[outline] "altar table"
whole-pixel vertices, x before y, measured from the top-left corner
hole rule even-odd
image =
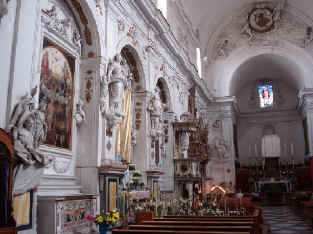
[[[261,188],[266,184],[284,184],[286,188],[286,190],[288,193],[292,191],[292,185],[290,181],[288,180],[277,180],[279,181],[273,180],[266,180],[264,181],[256,181],[255,184],[255,191],[257,192],[261,192]]]

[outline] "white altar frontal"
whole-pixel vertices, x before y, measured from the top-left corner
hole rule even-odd
[[[292,191],[292,185],[290,181],[288,180],[273,180],[269,179],[271,180],[257,181],[255,183],[255,191],[259,193],[262,191],[262,187],[267,184],[283,184],[285,186],[287,194],[288,193]]]

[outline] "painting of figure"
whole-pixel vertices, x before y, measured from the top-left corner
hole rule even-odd
[[[46,102],[46,107],[45,114],[47,126],[47,136],[44,144],[60,148],[71,149],[72,116],[73,108],[74,81],[75,67],[75,58],[47,39],[44,39],[41,66],[40,95],[40,102]]]

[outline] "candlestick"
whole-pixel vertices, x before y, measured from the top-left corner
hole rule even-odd
[[[256,145],[255,143],[255,155],[257,158],[258,154],[257,143]]]
[[[293,157],[294,151],[294,144],[292,143],[290,143],[290,153]]]

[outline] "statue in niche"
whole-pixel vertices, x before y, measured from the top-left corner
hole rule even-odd
[[[163,111],[163,105],[160,96],[161,91],[157,86],[154,91],[153,95],[148,106],[148,110],[150,111],[151,115],[151,128],[153,129],[160,130],[161,128],[162,115]]]
[[[187,132],[181,132],[180,137],[180,152],[183,157],[184,158],[188,158],[189,141],[189,133]]]
[[[26,95],[22,97],[20,102],[15,106],[8,129],[14,137],[14,147],[16,154],[17,162],[15,168],[14,190],[14,194],[20,194],[32,189],[38,185],[40,180],[40,176],[42,172],[42,168],[52,161],[45,158],[43,154],[39,152],[38,148],[41,142],[45,140],[47,127],[45,120],[45,114],[46,103],[41,101],[40,107],[37,111],[34,107],[34,102],[33,97],[37,91],[34,88],[31,95]]]
[[[117,54],[111,63],[109,63],[108,68],[107,76],[109,81],[108,90],[109,88],[109,104],[110,112],[119,118],[123,118],[124,114],[122,108],[122,103],[124,99],[124,89],[130,86],[130,81],[129,77],[126,73],[124,66],[125,64],[122,58],[121,54]]]

